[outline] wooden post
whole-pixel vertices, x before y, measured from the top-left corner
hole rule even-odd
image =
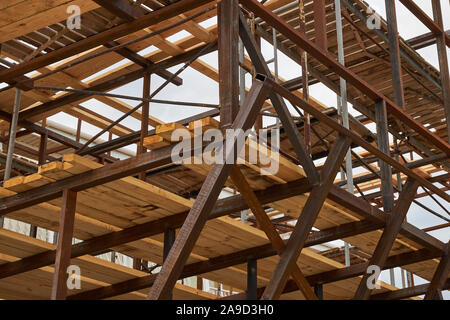
[[[441,290],[443,290],[445,285],[448,280],[448,276],[450,272],[450,242],[448,242],[445,249],[445,253],[442,257],[428,288],[425,295],[425,300],[439,299],[442,300],[442,295]]]
[[[163,262],[166,260],[169,253],[172,247],[176,237],[176,230],[168,225],[165,226],[164,237],[163,256]],[[172,300],[173,296],[171,292],[168,296],[168,300]]]
[[[55,266],[51,298],[53,300],[65,300],[67,295],[67,277],[68,279],[67,269],[70,264],[74,221],[76,206],[77,193],[71,190],[64,190],[62,200],[62,209],[59,223],[58,240],[57,244]]]

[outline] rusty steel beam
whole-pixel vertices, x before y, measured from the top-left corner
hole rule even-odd
[[[326,15],[325,0],[313,0],[314,22],[315,44],[324,52],[328,51],[327,36],[326,19]]]
[[[225,146],[224,159],[223,164],[216,164],[212,166],[205,181],[202,186],[201,190],[178,234],[177,238],[160,272],[153,285],[148,297],[149,299],[154,300],[166,299],[181,274],[183,266],[190,254],[207,220],[207,216],[212,209],[226,180],[240,150],[241,146],[237,147],[238,143],[238,136],[233,136],[232,140],[226,142]],[[258,75],[255,79],[251,88],[237,116],[232,125],[232,129],[247,131],[254,123],[264,102],[268,95],[271,87],[263,76]]]
[[[256,15],[265,20],[270,25],[294,43],[306,51],[313,57],[326,66],[331,70],[343,78],[361,92],[369,97],[374,101],[385,100],[389,113],[397,118],[412,129],[418,133],[445,153],[450,156],[450,145],[418,122],[401,108],[356,74],[347,68],[343,66],[337,61],[329,53],[325,53],[318,47],[303,35],[294,29],[278,16],[266,8],[255,0],[240,0],[241,3]]]
[[[370,297],[371,300],[396,300],[405,299],[413,297],[422,295],[426,293],[430,286],[428,282],[427,284],[418,285],[411,287],[396,290],[383,293],[375,294]],[[443,287],[443,290],[450,289],[450,279],[447,279]]]
[[[425,300],[429,300],[438,299],[442,297],[441,292],[444,288],[446,281],[448,281],[448,277],[450,272],[450,241],[446,245],[445,254],[441,258],[440,262],[435,272],[428,288],[425,294]]]
[[[65,190],[63,193],[61,209],[62,209],[59,226],[57,247],[56,252],[56,257],[55,261],[53,282],[51,296],[51,300],[65,300],[67,295],[67,269],[70,264],[71,253],[73,233],[74,222],[76,206],[77,193],[71,190]]]
[[[219,81],[220,117],[220,124],[223,129],[230,128],[239,111],[239,58],[238,54],[239,32],[238,17],[239,19],[239,6],[237,0],[229,0],[227,1],[221,1],[218,6],[218,47]]]
[[[286,105],[281,97],[274,92],[271,92],[269,96],[276,111],[282,123],[288,137],[300,163],[304,169],[311,184],[315,185],[318,183],[320,178],[316,168],[304,142],[304,140],[293,120]],[[266,75],[268,78],[272,78],[272,74],[269,69],[261,52],[246,22],[242,12],[239,17],[239,33],[243,43],[249,55],[251,60],[255,67],[256,72]]]
[[[19,112],[19,121],[40,115],[58,108],[61,108],[71,103],[73,103],[95,94],[88,92],[91,91],[109,91],[133,81],[141,78],[144,74],[149,72],[153,73],[157,73],[157,71],[164,70],[171,67],[191,59],[200,53],[205,54],[209,53],[215,50],[215,46],[206,45],[191,50],[177,56],[172,57],[145,68],[139,69],[117,77],[92,86],[82,91],[65,95],[62,97],[42,104],[36,107]]]
[[[436,41],[438,56],[443,98],[443,105],[446,118],[446,123],[448,140],[450,143],[450,84],[449,67],[447,53],[447,48],[445,44],[445,39],[449,38],[446,33],[442,32],[442,33],[436,35]],[[437,25],[443,30],[443,19],[441,5],[440,0],[432,0],[432,7],[434,19]]]
[[[412,170],[404,166],[387,155],[376,147],[354,132],[345,128],[335,120],[315,108],[287,90],[282,86],[269,79],[267,80],[272,82],[274,91],[294,104],[300,107],[313,116],[339,133],[349,137],[355,143],[368,151],[380,159],[408,176],[417,180],[422,185],[433,191],[448,202],[450,202],[450,195],[449,195]]]
[[[331,156],[328,157],[323,168],[321,170],[321,183],[317,186],[313,188],[307,200],[293,231],[276,267],[261,299],[267,300],[278,299],[282,292],[288,278],[288,272],[291,268],[292,264],[296,262],[304,245],[308,235],[314,223],[333,184],[333,182],[351,143],[350,138],[340,135],[334,143],[330,151]]]
[[[386,225],[372,256],[368,264],[377,266],[381,269],[383,268],[390,251],[399,232],[406,216],[418,187],[418,183],[414,180],[408,179],[393,211],[388,216]],[[366,283],[371,275],[367,273],[365,273],[361,280],[357,290],[353,299],[364,300],[369,298],[371,290]]]
[[[439,35],[444,34],[445,40],[446,45],[450,47],[450,36],[447,35],[442,27],[428,16],[414,1],[410,0],[400,0],[401,3],[416,17],[431,31],[436,35]],[[431,1],[435,1],[437,0],[433,0]]]
[[[230,172],[230,176],[233,182],[253,213],[258,223],[259,228],[264,231],[271,242],[274,249],[278,251],[280,256],[285,247],[284,242],[267,215],[261,204],[246,180],[243,174],[237,166],[234,166]],[[290,270],[290,274],[302,292],[306,299],[311,300],[318,300],[306,279],[304,275],[296,263],[293,264]]]
[[[279,254],[270,243],[264,245],[247,249],[217,257],[204,261],[194,263],[184,266],[180,279],[192,276],[199,275],[244,263],[249,259],[261,259],[273,256]],[[314,245],[339,239],[374,230],[383,226],[365,221],[358,221],[310,233],[304,247],[309,247]],[[109,286],[95,289],[68,297],[68,299],[101,299],[110,298],[117,295],[128,293],[133,291],[151,287],[157,275],[150,275],[145,277],[141,277],[129,280]],[[421,255],[422,259],[427,259],[427,256]],[[412,261],[406,257],[405,261]],[[436,254],[431,258],[440,256]],[[243,299],[247,298],[246,292]],[[307,280],[311,283],[313,281]]]
[[[405,109],[404,87],[403,83],[400,50],[399,40],[399,36],[397,24],[397,16],[396,9],[395,0],[385,0],[385,6],[387,18],[388,31],[389,47],[389,51],[391,64],[392,76],[392,84],[394,92],[394,102],[401,108]]]

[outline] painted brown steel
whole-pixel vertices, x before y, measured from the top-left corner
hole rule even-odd
[[[73,233],[74,222],[76,205],[77,193],[71,190],[64,190],[62,200],[62,212],[61,212],[56,253],[51,299],[54,300],[65,300],[67,295],[67,277],[68,279],[67,269],[70,264],[71,253]]]
[[[408,179],[396,205],[393,211],[388,215],[387,222],[381,237],[369,262],[369,265],[374,265],[383,268],[384,265],[394,242],[400,230],[418,187],[418,183],[414,180]],[[366,283],[371,275],[367,273],[365,273],[361,280],[357,290],[353,299],[363,300],[368,299],[370,295],[371,290]]]
[[[177,236],[177,238],[157,278],[149,294],[148,298],[154,300],[166,299],[181,274],[183,266],[190,254],[201,231],[207,220],[207,216],[212,209],[226,180],[240,150],[237,150],[237,136],[227,143],[231,143],[231,148],[223,147],[227,150],[224,154],[224,164],[214,164],[209,172],[197,198]],[[267,97],[271,87],[266,80],[261,76],[257,76],[232,126],[233,130],[248,130],[254,123],[264,102]]]

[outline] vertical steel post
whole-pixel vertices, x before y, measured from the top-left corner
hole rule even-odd
[[[10,122],[9,139],[7,157],[4,176],[4,181],[10,179],[11,175],[12,165],[14,153],[14,149],[16,136],[18,119],[20,106],[21,93],[21,89],[16,89],[16,92],[13,113],[11,123]]]
[[[257,259],[248,259],[247,264],[247,300],[257,300]]]
[[[239,110],[239,61],[238,57],[239,29],[239,8],[237,0],[229,0],[227,1],[221,1],[218,5],[218,43],[219,77],[219,85],[220,115],[221,128],[230,128]]]
[[[142,107],[141,120],[141,129],[140,140],[138,148],[138,154],[145,153],[146,149],[144,146],[144,140],[148,135],[148,131],[149,109],[149,101],[143,101]],[[145,72],[143,79],[143,99],[149,99],[150,97],[151,77],[151,73]],[[145,181],[146,179],[146,172],[139,172],[139,179]]]
[[[347,89],[346,80],[341,77],[340,80],[340,96],[337,97],[338,105],[338,112],[339,112],[342,124],[345,128],[349,129],[349,119],[347,99]],[[337,30],[338,58],[339,62],[345,67],[345,57],[343,41],[342,19],[341,12],[341,5],[340,0],[335,0],[336,32]],[[348,191],[352,194],[354,193],[353,173],[353,168],[351,154],[351,146],[347,152],[345,163],[346,170],[347,186]],[[346,241],[344,245],[345,263],[346,266],[350,266],[350,246]],[[341,168],[341,179],[343,179],[344,175]]]

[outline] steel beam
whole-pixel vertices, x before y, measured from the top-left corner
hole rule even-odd
[[[316,168],[304,142],[304,140],[293,121],[288,109],[282,98],[274,92],[271,92],[269,96],[276,111],[283,125],[285,131],[299,160],[303,167],[311,184],[314,185],[318,183],[320,178]],[[252,62],[255,66],[256,72],[266,75],[268,78],[272,78],[271,73],[259,48],[254,39],[254,38],[241,12],[239,19],[239,33]]]
[[[218,41],[219,73],[219,96],[221,109],[220,110],[220,124],[222,128],[230,128],[238,113],[239,107],[239,52],[238,48],[239,40],[238,22],[239,16],[239,8],[237,0],[230,0],[226,1],[221,1],[218,6]]]
[[[72,56],[96,47],[114,39],[118,39],[125,36],[156,24],[170,19],[189,10],[192,10],[208,3],[213,2],[212,0],[181,0],[154,11],[138,19],[117,26],[72,44],[38,57],[29,61],[17,65],[7,70],[0,71],[0,82],[6,82],[30,72]]]
[[[408,179],[399,198],[394,210],[389,215],[386,226],[369,262],[369,266],[374,265],[383,268],[384,265],[394,242],[400,230],[418,187],[418,183],[414,180]],[[370,274],[366,273],[362,278],[355,294],[354,299],[360,300],[369,298],[371,290],[367,284]]]
[[[177,238],[149,294],[148,298],[154,300],[166,299],[180,275],[184,264],[189,256],[207,220],[207,216],[212,209],[226,180],[239,152],[237,136],[233,136],[233,138],[226,142],[224,147],[225,151],[223,164],[216,164],[212,166],[195,202],[178,234]],[[262,75],[256,77],[243,106],[241,107],[237,116],[232,125],[232,129],[247,131],[254,123],[264,102],[268,95],[271,87]]]
[[[261,204],[243,175],[239,168],[235,166],[231,171],[230,176],[233,182],[253,213],[257,221],[259,228],[264,231],[271,242],[275,250],[276,250],[281,254],[285,248],[283,240],[268,217]],[[318,300],[311,288],[302,272],[296,263],[292,265],[290,273],[292,277],[302,292],[306,299],[311,300]]]

